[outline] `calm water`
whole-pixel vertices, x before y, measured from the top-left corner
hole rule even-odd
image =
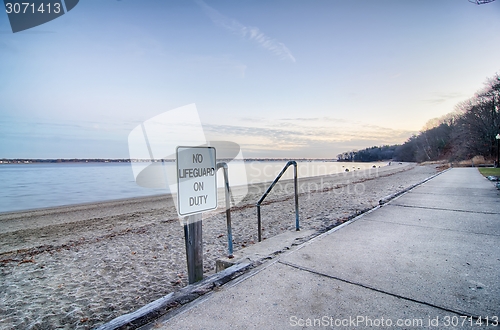
[[[58,164],[0,164],[0,212],[5,212],[66,205],[154,195],[168,193],[168,189],[155,189],[139,187],[135,182],[132,169],[130,163],[79,163],[75,164],[62,163]],[[365,169],[386,164],[371,163],[303,162],[298,163],[298,177],[305,177],[323,175],[343,172],[346,167],[353,169]],[[245,162],[247,182],[252,183],[272,181],[287,162],[276,162]],[[232,185],[244,184],[245,178],[239,180],[229,180]],[[293,170],[289,169],[284,177],[292,178]],[[219,187],[222,183],[222,175],[219,175]],[[175,166],[175,163],[165,163],[169,166]],[[228,170],[231,174],[231,162]]]

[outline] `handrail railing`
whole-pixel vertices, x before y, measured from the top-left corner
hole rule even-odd
[[[275,179],[263,195],[256,204],[257,208],[258,224],[258,241],[261,242],[262,240],[262,236],[261,215],[260,208],[261,204],[288,168],[289,166],[294,165],[294,187],[295,201],[296,227],[296,231],[300,231],[299,222],[298,199],[297,175],[297,165],[296,161],[289,161]]]
[[[229,181],[228,180],[228,167],[226,163],[222,162],[216,164],[216,171],[223,167],[225,193],[226,211],[227,230],[228,242],[228,257],[233,259],[233,247],[232,236],[231,215],[230,208],[231,206]]]

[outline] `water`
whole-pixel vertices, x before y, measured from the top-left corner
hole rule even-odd
[[[0,164],[0,212],[7,212],[110,200],[155,195],[169,193],[168,189],[155,189],[139,187],[135,182],[130,163],[52,163],[48,164]],[[347,168],[351,170],[361,170],[386,164],[374,163],[345,163],[310,161],[312,162],[298,162],[298,177],[305,177],[331,174],[342,172]],[[246,179],[241,175],[236,179],[230,180],[231,185],[240,185],[246,182],[253,183],[272,181],[287,162],[273,161],[254,161],[245,163],[246,173]],[[289,169],[283,178],[293,178],[293,170]],[[241,164],[229,164],[229,173],[232,166],[241,166]],[[219,175],[219,186],[222,186],[222,175]],[[175,166],[175,163],[166,163],[166,166]]]

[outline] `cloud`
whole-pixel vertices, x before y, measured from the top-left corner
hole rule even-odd
[[[208,5],[203,0],[196,0],[197,4],[201,7],[213,22],[217,25],[241,37],[255,42],[265,49],[284,60],[288,60],[294,63],[297,62],[295,58],[287,47],[282,43],[266,35],[256,27],[245,26],[236,20],[227,17]]]
[[[377,145],[394,144],[402,143],[410,137],[414,132],[403,130],[397,130],[364,123],[329,117],[316,118],[286,118],[275,120],[260,121],[252,124],[245,120],[241,120],[241,125],[230,125],[214,124],[204,125],[205,132],[209,140],[229,140],[240,144],[245,150],[245,154],[262,157],[274,154],[276,158],[290,156],[304,158],[327,158],[328,154],[355,149],[360,149]]]

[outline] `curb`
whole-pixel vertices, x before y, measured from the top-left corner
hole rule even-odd
[[[207,293],[212,291],[215,287],[219,287],[243,274],[248,270],[253,267],[252,263],[239,263],[220,272],[208,277],[197,283],[189,285],[178,291],[169,294],[157,300],[150,303],[131,313],[122,315],[98,327],[94,330],[115,330],[136,329],[157,319],[172,310],[188,303],[202,296]]]

